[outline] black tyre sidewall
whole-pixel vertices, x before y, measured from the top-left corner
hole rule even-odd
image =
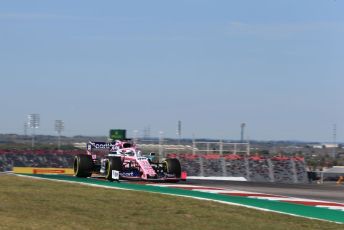
[[[74,175],[77,177],[89,177],[92,175],[93,165],[93,161],[91,155],[81,154],[76,156],[75,156],[73,165]]]
[[[113,181],[112,176],[112,170],[115,170],[121,172],[122,170],[122,162],[120,157],[110,157],[106,163],[106,173],[105,178],[111,181]]]
[[[177,178],[180,178],[181,176],[181,166],[179,160],[174,158],[170,158],[172,159],[166,159],[164,162],[165,165],[166,163],[166,173],[171,174],[175,174]]]

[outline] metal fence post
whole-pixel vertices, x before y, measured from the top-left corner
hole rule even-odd
[[[293,183],[298,183],[297,172],[294,160],[291,158],[290,161],[292,170],[293,178]]]
[[[250,181],[250,175],[249,162],[248,157],[245,156],[244,158],[246,171],[246,177],[247,181]]]
[[[200,166],[200,176],[203,177],[204,177],[204,173],[203,162],[203,158],[200,154],[199,156]]]
[[[268,164],[269,176],[270,182],[275,182],[274,173],[273,164],[271,160],[272,159],[269,159],[267,160]]]

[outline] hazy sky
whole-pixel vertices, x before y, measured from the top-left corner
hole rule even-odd
[[[163,1],[159,0],[97,1],[50,1],[2,0],[0,4],[0,108],[0,133],[23,133],[23,125],[29,113],[40,113],[42,126],[37,130],[37,134],[54,134],[54,121],[61,118],[65,123],[64,135],[107,135],[110,128],[125,128],[131,137],[136,129],[141,136],[144,128],[150,126],[152,136],[157,136],[162,130],[165,137],[176,137],[177,120],[182,120],[182,137],[240,139],[240,123],[247,122],[247,138],[258,140],[285,140],[332,141],[333,125],[337,124],[337,141],[344,141],[344,109],[343,105],[344,65],[344,2],[329,0],[273,0],[249,1],[187,0]]]

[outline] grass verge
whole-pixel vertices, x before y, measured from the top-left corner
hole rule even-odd
[[[141,192],[106,189],[89,187],[85,186],[24,178],[8,175],[0,175],[0,229],[123,229],[127,230],[136,229],[195,229],[199,230],[216,229],[257,229],[344,229],[344,225],[295,217],[273,213],[265,212],[208,201],[201,201],[187,198]]]

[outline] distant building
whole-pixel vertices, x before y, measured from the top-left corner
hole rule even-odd
[[[330,148],[339,148],[342,146],[339,144],[335,144],[331,143],[333,144],[329,144],[323,143],[325,144],[312,145],[311,147],[315,149],[319,149]]]

